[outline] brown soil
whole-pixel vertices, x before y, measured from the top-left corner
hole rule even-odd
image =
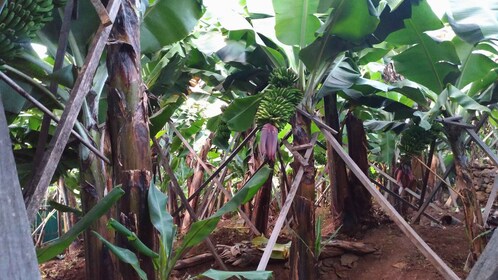
[[[71,252],[65,254],[64,258],[60,259],[56,259],[52,260],[40,265],[41,275],[42,273],[42,279],[51,280],[85,280],[85,267],[84,252],[81,246],[77,246],[77,248],[72,248]]]
[[[355,261],[347,265],[341,265],[341,257],[322,260],[319,264],[320,274],[320,279],[387,279],[391,280],[402,279],[435,279],[444,279],[399,229],[396,225],[381,215],[377,217],[378,224],[352,238],[341,235],[337,238],[363,242],[374,246],[378,251],[372,254],[361,256]],[[466,274],[463,270],[468,250],[468,244],[463,225],[450,225],[443,228],[431,225],[427,220],[423,220],[423,225],[414,225],[415,229],[429,245],[460,277],[464,278]],[[67,254],[63,260],[54,260],[40,266],[43,274],[43,279],[59,280],[66,279],[84,279],[84,253],[80,250],[75,253]],[[215,244],[231,245],[250,239],[248,230],[239,226],[233,219],[221,221],[216,231],[211,237]],[[195,267],[175,272],[173,276],[183,279],[197,275],[211,268],[217,268],[213,261]],[[270,262],[267,269],[273,271],[276,280],[287,279],[289,271],[286,262]],[[204,244],[188,252],[190,256],[209,251]],[[229,266],[229,270],[254,270],[256,266],[242,268]],[[331,231],[326,220],[324,224],[323,235],[328,235]],[[284,236],[280,242],[286,241]]]

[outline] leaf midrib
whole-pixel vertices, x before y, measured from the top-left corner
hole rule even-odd
[[[414,24],[412,19],[410,17],[410,19],[406,21],[408,22],[413,30],[414,30],[417,37],[419,41],[419,45],[421,45],[424,52],[430,63],[429,63],[436,78],[439,85],[439,91],[441,91],[444,87],[443,83],[439,74],[436,70],[435,66],[433,62],[434,61],[432,56],[423,40],[421,32],[417,29],[415,24]]]

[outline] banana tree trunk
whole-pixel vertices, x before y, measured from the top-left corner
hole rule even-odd
[[[333,219],[333,227],[335,231],[343,222],[343,216],[345,205],[348,195],[348,181],[346,167],[344,162],[335,151],[330,144],[327,143],[327,156],[329,180],[331,185],[330,189],[331,193],[331,212]],[[327,125],[339,132],[335,137],[338,142],[342,145],[342,133],[340,133],[339,117],[337,109],[337,96],[334,94],[324,97],[325,121]]]
[[[252,216],[252,220],[256,228],[263,234],[267,234],[269,214],[270,214],[270,207],[272,186],[273,172],[272,171],[267,179],[263,185],[258,192],[254,200],[255,201]],[[269,160],[269,167],[273,170],[274,167],[274,162]]]
[[[140,8],[135,6],[131,1],[123,1],[110,35],[110,44],[107,49],[107,67],[109,76],[108,83],[109,87],[108,100],[108,122],[111,142],[113,170],[113,185],[121,184],[126,193],[117,205],[118,220],[138,235],[139,239],[152,249],[157,251],[157,244],[155,240],[154,233],[149,217],[147,203],[147,194],[151,179],[151,153],[149,141],[148,114],[147,110],[148,102],[140,72],[140,36],[139,31],[140,23],[137,15]],[[151,258],[139,256],[141,268],[147,273],[148,279],[155,279],[155,272]],[[130,265],[122,263],[118,263],[121,276],[126,279],[139,279],[137,275]],[[117,244],[122,247],[129,247],[126,238],[118,235]]]
[[[468,162],[465,152],[465,146],[463,136],[463,131],[460,127],[452,126],[447,126],[445,127],[450,145],[454,156],[454,160],[456,177],[455,183],[456,185],[456,189],[461,195],[463,206],[465,224],[467,235],[469,239],[470,253],[470,257],[466,266],[472,267],[484,249],[485,245],[485,240],[483,236],[479,236],[483,230],[483,221],[479,203],[476,197],[476,193],[473,187],[472,174],[469,169]]]
[[[109,217],[105,214],[95,222],[85,231],[84,236],[85,259],[87,260],[85,263],[86,279],[113,279],[114,271],[114,267],[108,265],[111,261],[109,251],[105,249],[103,244],[91,231],[96,231],[110,241],[114,242],[114,237],[105,226]],[[84,146],[80,144],[80,176],[81,198],[82,209],[85,214],[96,205],[104,196],[107,179],[106,181],[107,173],[103,167],[102,161],[98,158]],[[82,122],[96,143],[100,143],[101,134],[97,129],[96,116],[97,103],[88,102],[88,111],[86,106],[83,106]]]
[[[317,279],[316,259],[314,255],[315,229],[315,214],[314,210],[315,192],[315,172],[313,155],[308,162],[308,166],[304,167],[304,173],[294,200],[294,207],[296,215],[295,220],[296,221],[294,229],[295,233],[292,239],[292,243],[290,257],[290,279]],[[311,126],[310,120],[301,115],[302,114],[298,113],[291,119],[293,138],[293,145],[296,146],[310,144]],[[292,164],[292,169],[296,175],[301,165],[296,158]],[[299,153],[304,156],[305,150],[300,150]]]
[[[370,195],[366,188],[364,188],[358,178],[353,173],[349,173],[349,183],[348,194],[344,203],[344,218],[343,229],[347,232],[355,232],[361,228],[362,223],[370,218],[372,204]],[[349,154],[355,162],[365,174],[368,174],[368,169],[369,167],[367,155],[367,143],[366,134],[364,129],[363,122],[350,113],[346,117],[346,125],[348,136],[348,140]]]

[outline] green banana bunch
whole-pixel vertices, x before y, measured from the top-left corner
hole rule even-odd
[[[216,135],[226,139],[230,138],[231,134],[231,132],[227,125],[227,123],[221,120],[216,131]]]
[[[285,88],[294,87],[294,86],[298,80],[298,76],[297,75],[292,69],[286,68],[279,68],[274,70],[273,70],[271,74],[270,73],[269,81],[270,85],[277,88]]]
[[[399,148],[402,154],[413,156],[414,155],[420,155],[426,148],[437,136],[437,132],[432,130],[426,130],[418,125],[413,125],[406,130],[402,132]]]
[[[220,121],[216,130],[214,139],[213,140],[213,144],[219,147],[224,149],[228,148],[229,144],[229,140],[231,135],[231,132],[226,122],[224,121]]]
[[[42,28],[46,23],[52,21],[52,10],[54,9],[53,0],[12,0],[7,3],[0,13],[0,64],[8,60],[12,59],[18,55],[23,45],[29,43],[29,40],[35,36],[36,32]]]
[[[279,128],[283,128],[295,112],[295,109],[301,100],[303,96],[300,90],[293,88],[271,88],[267,91],[266,91],[256,114],[256,118],[257,124],[261,126],[267,123],[269,123]]]

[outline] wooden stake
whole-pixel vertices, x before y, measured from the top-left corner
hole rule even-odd
[[[496,175],[494,179],[493,189],[492,190],[489,197],[485,207],[485,209],[483,213],[483,220],[484,224],[486,224],[492,207],[497,195],[498,191],[498,175]]]
[[[258,128],[254,128],[245,138],[232,152],[220,165],[210,176],[193,194],[192,193],[188,199],[189,203],[195,196],[199,195],[202,190],[225,168],[238,153],[256,133]],[[173,213],[172,212],[172,216],[177,216],[181,210],[183,210],[184,206],[182,204],[178,209],[178,210]],[[170,124],[172,124],[171,121]]]
[[[304,169],[302,165],[298,171],[294,178],[293,184],[287,196],[286,200],[278,217],[271,235],[257,268],[258,271],[263,271],[265,270],[279,235],[288,213],[290,209],[303,175],[304,175]],[[311,148],[306,151],[305,158],[307,162],[313,151],[313,149]],[[313,146],[317,139],[318,135],[316,132],[312,137],[311,142]]]
[[[36,107],[45,114],[58,124],[60,121],[53,113],[40,102],[34,98],[15,82],[2,72],[0,72],[0,78],[20,95],[32,103]],[[90,150],[97,156],[103,160],[108,164],[111,162],[97,149],[90,143],[85,140],[79,133],[72,129],[71,130],[71,134],[82,144]]]
[[[160,160],[166,172],[170,177],[173,188],[174,193],[179,196],[182,202],[185,206],[191,217],[194,222],[198,221],[197,215],[193,209],[187,201],[187,199],[184,194],[169,163],[169,158],[165,155],[164,151],[160,148],[159,144],[155,138],[154,143],[158,148]],[[211,240],[208,236],[205,240],[205,242],[214,257],[220,266],[226,271],[228,270],[221,258],[217,253],[216,248]]]
[[[35,190],[32,196],[26,198],[25,201],[29,221],[34,219],[46,191],[61,157],[77,118],[85,97],[92,82],[104,48],[108,40],[112,25],[106,26],[100,25],[95,37],[90,47],[88,56],[71,92],[71,95],[68,101],[61,117],[61,121],[57,127],[54,135],[43,158],[37,173],[35,175]],[[108,11],[111,21],[115,19],[121,5],[121,0],[111,0],[108,5]]]
[[[194,150],[188,142],[175,127],[170,121],[170,127],[174,132],[178,136],[182,142],[187,148],[194,156],[208,174],[211,175],[213,174],[211,170],[204,162]],[[256,236],[262,235],[259,231],[254,225],[250,219],[245,212],[241,210],[240,205],[238,208],[240,216],[241,216]],[[230,199],[232,198],[232,194],[226,190],[222,184],[217,177],[213,178],[215,184],[224,195]]]
[[[337,141],[328,130],[321,128],[320,129],[329,143],[344,161],[352,172],[356,175],[359,180],[381,206],[384,210],[398,226],[408,238],[431,263],[435,266],[445,279],[460,279],[428,245],[424,241],[399,214],[386,199],[371,183],[368,178],[344,150],[342,146]]]
[[[0,275],[4,275],[7,279],[41,279],[32,238],[30,235],[30,223],[27,218],[26,211],[22,198],[21,188],[19,183],[7,122],[4,111],[2,100],[0,97],[0,176],[1,180],[0,195],[0,237],[2,241],[2,252],[0,255]]]

